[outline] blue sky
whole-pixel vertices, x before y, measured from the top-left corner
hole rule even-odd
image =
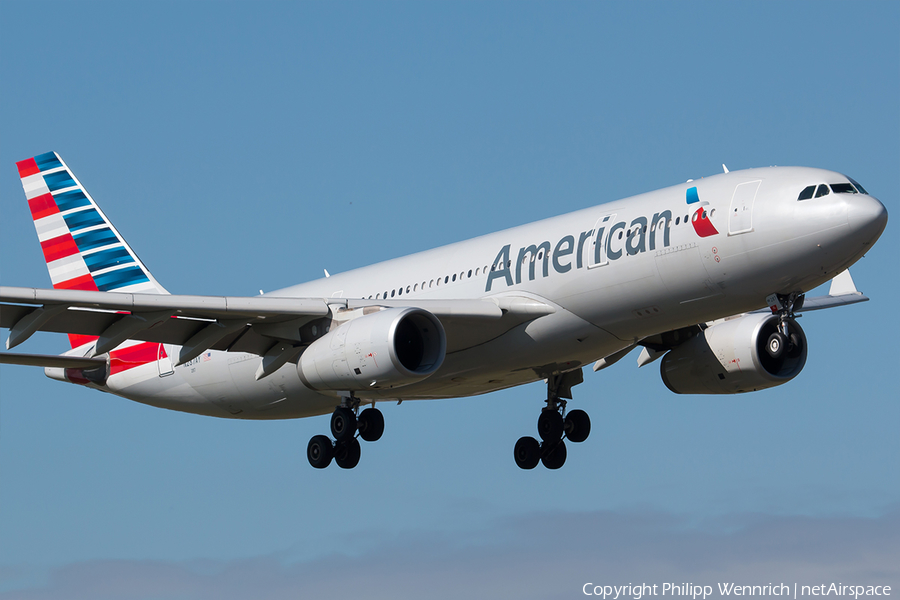
[[[385,406],[385,438],[365,446],[358,469],[313,471],[304,458],[308,437],[328,430],[327,418],[265,423],[220,420],[164,411],[49,380],[37,369],[0,366],[0,598],[304,598],[345,584],[373,596],[573,598],[587,581],[798,580],[828,577],[900,584],[900,411],[896,355],[900,195],[900,4],[883,3],[51,3],[6,3],[0,13],[0,285],[50,286],[14,162],[52,149],[60,153],[161,283],[174,293],[251,295],[455,241],[719,172],[773,164],[823,167],[847,173],[885,203],[892,218],[880,242],[851,272],[870,303],[805,315],[801,322],[810,341],[809,363],[797,379],[776,389],[734,397],[675,396],[665,388],[654,365],[637,370],[634,354],[601,373],[586,373],[572,406],[587,409],[595,426],[589,441],[571,449],[564,470],[521,472],[512,461],[512,446],[520,435],[533,435],[544,387],[537,384],[475,398]],[[56,353],[66,348],[64,338],[40,333],[22,351]]]

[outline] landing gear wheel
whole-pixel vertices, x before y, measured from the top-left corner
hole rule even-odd
[[[775,332],[770,335],[766,344],[766,350],[770,357],[774,359],[780,358],[784,352],[787,344],[787,338],[780,332]]]
[[[361,448],[359,442],[356,438],[351,437],[349,440],[336,444],[335,449],[335,462],[340,468],[347,469],[353,469],[359,462],[361,454]]]
[[[564,431],[564,425],[562,416],[555,409],[546,409],[542,411],[537,423],[538,432],[541,439],[546,442],[560,440]]]
[[[380,410],[373,407],[365,409],[361,412],[358,418],[358,425],[359,435],[364,441],[371,442],[377,441],[381,438],[384,431],[384,417]]]
[[[541,461],[547,469],[555,470],[561,468],[565,463],[567,456],[567,452],[564,440],[558,440],[556,441],[545,441],[541,446]]]
[[[537,440],[531,437],[522,437],[516,442],[514,450],[514,456],[517,466],[522,469],[529,470],[535,468],[540,461],[541,457],[541,447]]]
[[[336,409],[331,418],[331,433],[337,442],[341,442],[349,440],[355,435],[357,428],[357,419],[352,409],[342,406]]]
[[[586,412],[582,410],[573,410],[568,412],[564,421],[566,438],[567,440],[578,443],[585,441],[589,436],[591,428],[590,418]]]
[[[324,469],[330,464],[334,455],[334,448],[330,439],[324,435],[316,435],[310,439],[307,450],[307,456],[311,466],[318,469]]]

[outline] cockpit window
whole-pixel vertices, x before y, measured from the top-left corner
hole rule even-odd
[[[830,194],[828,186],[824,184],[820,184],[817,189],[815,194],[815,198],[823,197],[824,196]]]
[[[816,188],[815,184],[805,188],[799,195],[798,200],[807,200],[812,198]]]
[[[858,192],[851,183],[840,183],[838,184],[831,184],[831,189],[834,193],[838,194],[845,193],[854,194]]]
[[[868,193],[858,182],[853,179],[849,177],[846,178],[856,187],[856,188],[859,192],[859,193],[863,194],[868,195]]]

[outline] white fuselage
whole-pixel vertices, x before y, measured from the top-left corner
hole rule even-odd
[[[584,365],[628,347],[648,336],[764,307],[769,293],[805,292],[825,282],[860,258],[881,232],[878,220],[885,210],[877,199],[864,194],[833,194],[798,202],[798,193],[810,184],[846,182],[844,175],[819,169],[774,167],[726,173],[605,204],[305,283],[266,294],[274,296],[405,300],[479,298],[509,295],[534,299],[554,308],[555,312],[517,325],[475,345],[467,345],[465,335],[457,336],[438,372],[423,381],[399,388],[357,394],[362,400],[446,398],[480,394],[529,382]],[[157,361],[109,377],[105,390],[155,406],[218,416],[261,419],[301,417],[332,412],[338,398],[305,388],[291,362],[259,382],[254,377],[261,358],[256,355],[213,351],[173,369]],[[168,356],[178,356],[178,347],[166,348]]]

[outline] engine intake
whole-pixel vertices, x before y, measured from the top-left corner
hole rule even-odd
[[[771,388],[790,381],[802,370],[807,358],[807,339],[802,329],[793,319],[787,320],[788,332],[785,348],[778,352],[771,352],[767,347],[773,335],[779,332],[777,315],[751,314],[713,325],[671,351],[661,360],[660,371],[664,383],[671,391],[681,394],[733,394]]]
[[[432,374],[442,365],[446,350],[446,337],[440,321],[430,312],[416,308],[391,308],[356,318],[333,329],[310,345],[302,354],[297,365],[299,377],[307,387],[315,390],[356,391],[397,387],[419,382]]]

